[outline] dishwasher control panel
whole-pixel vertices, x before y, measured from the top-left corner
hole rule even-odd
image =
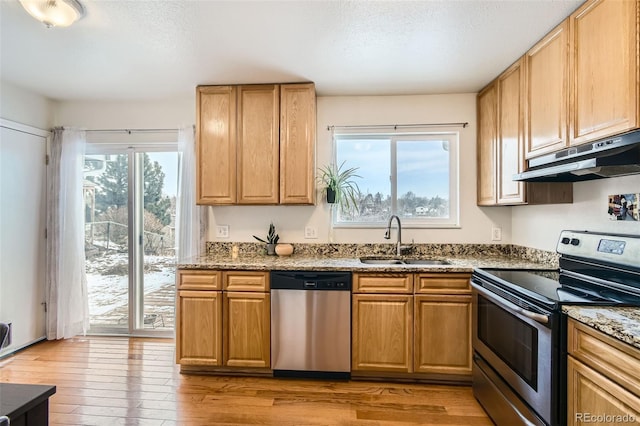
[[[316,272],[310,271],[271,271],[271,289],[311,290],[335,290],[350,291],[352,286],[352,278],[350,272],[340,271],[320,271]]]

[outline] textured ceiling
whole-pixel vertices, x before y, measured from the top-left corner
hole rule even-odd
[[[362,1],[189,1],[81,0],[87,12],[84,18],[71,27],[48,29],[27,15],[17,0],[0,0],[0,79],[57,100],[146,100],[193,96],[195,85],[209,84],[314,81],[319,95],[384,95],[476,92],[579,6],[583,0]]]

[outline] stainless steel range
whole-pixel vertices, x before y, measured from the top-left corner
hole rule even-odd
[[[564,352],[566,321],[561,312],[562,305],[623,305],[640,306],[640,235],[605,234],[582,231],[562,231],[557,246],[560,257],[560,270],[535,270],[475,269],[472,277],[473,297],[473,346],[474,350],[473,387],[475,396],[497,425],[562,425],[566,423],[566,356]]]

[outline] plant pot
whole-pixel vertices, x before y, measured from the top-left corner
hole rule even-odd
[[[331,188],[327,188],[326,191],[326,197],[327,203],[328,203],[332,204],[336,202],[336,192],[335,190]]]
[[[278,256],[288,256],[292,254],[293,252],[293,246],[290,244],[284,243],[280,243],[282,244],[277,244],[275,248],[275,251]]]
[[[276,244],[266,244],[267,251],[267,255],[276,255],[276,250],[275,252]]]

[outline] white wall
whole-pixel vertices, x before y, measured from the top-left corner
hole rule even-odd
[[[512,208],[512,243],[541,249],[554,251],[556,246],[559,233],[562,229],[600,231],[612,233],[628,233],[640,235],[640,222],[628,221],[612,221],[607,213],[608,205],[608,195],[640,192],[640,174],[623,177],[573,183],[574,199],[573,204],[567,204],[536,206],[520,206]]]
[[[331,161],[332,142],[327,125],[359,125],[470,122],[467,128],[455,128],[460,134],[460,229],[403,229],[403,242],[413,240],[417,243],[490,243],[492,224],[500,226],[503,231],[503,242],[510,242],[511,208],[477,208],[476,203],[476,94],[460,94],[456,95],[372,96],[351,96],[317,97],[317,166],[323,166]],[[209,209],[210,215],[209,240],[215,241],[214,224],[230,225],[230,238],[218,241],[254,241],[252,234],[265,237],[269,223],[272,219],[283,242],[389,242],[383,239],[384,231],[380,229],[348,229],[342,228],[330,229],[330,210],[318,196],[318,204],[314,206],[214,207]],[[304,240],[304,226],[315,226],[318,231],[318,240]]]
[[[50,100],[25,89],[4,81],[0,81],[0,117],[4,119],[31,126],[42,129],[50,129],[53,124],[53,102]]]
[[[68,101],[55,103],[54,122],[56,126],[67,126],[91,129],[153,129],[178,128],[195,124],[195,88],[193,97],[185,98],[138,102],[131,101],[125,102],[83,102],[79,101],[73,102]]]

